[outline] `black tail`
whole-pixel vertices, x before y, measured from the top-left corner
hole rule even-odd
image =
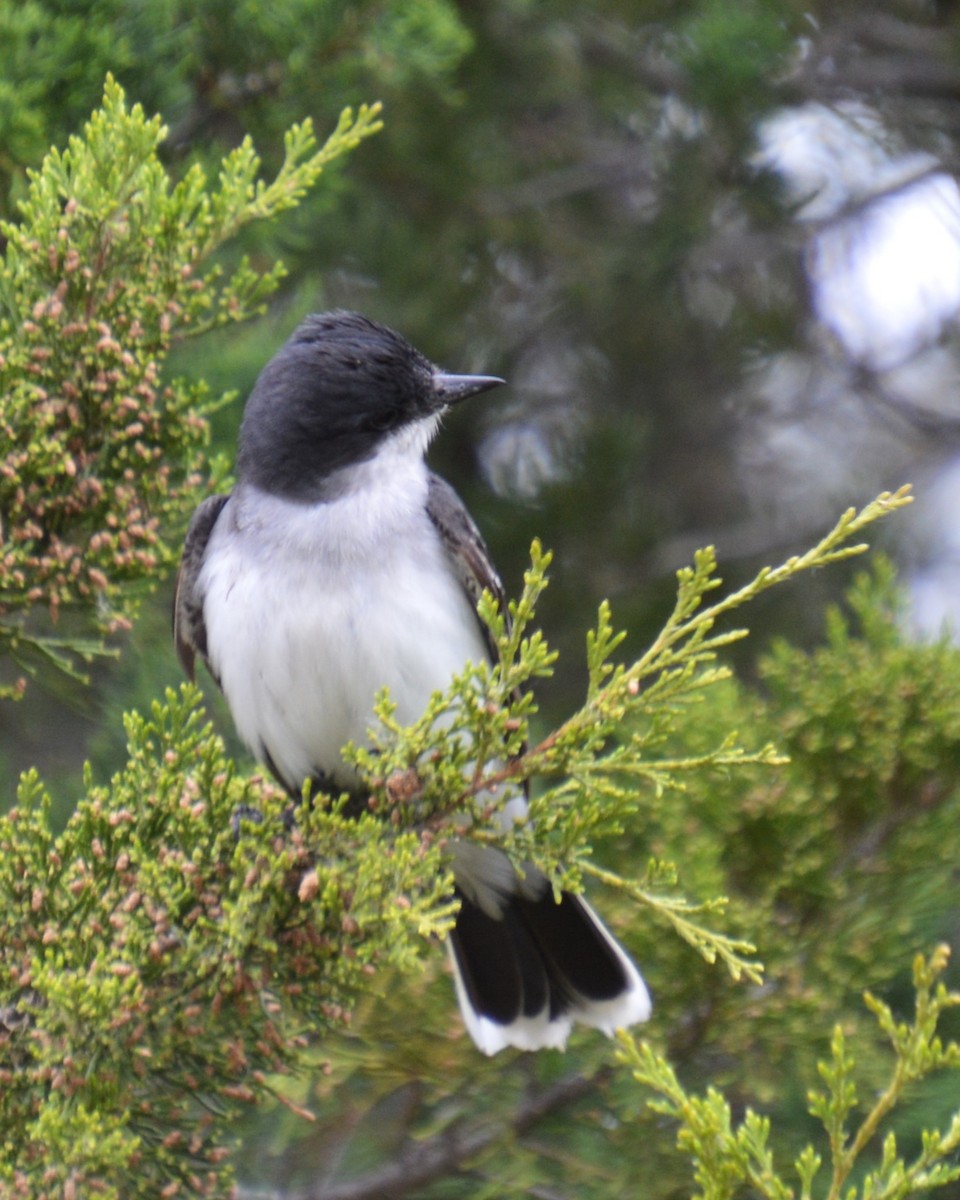
[[[549,886],[538,896],[515,894],[506,899],[498,916],[470,901],[458,887],[461,908],[450,941],[459,1002],[467,1028],[478,1047],[489,1055],[507,1046],[530,1050],[563,1046],[574,1022],[590,1025],[607,1033],[648,1019],[651,1007],[648,991],[636,967],[582,898],[565,892],[557,904]]]

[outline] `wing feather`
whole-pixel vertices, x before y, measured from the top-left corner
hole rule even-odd
[[[203,612],[203,597],[199,588],[199,577],[207,545],[213,529],[229,495],[213,495],[204,500],[195,511],[188,528],[183,552],[176,579],[173,609],[173,634],[178,657],[185,672],[192,681],[195,677],[195,661],[198,654],[208,667],[206,629]]]
[[[441,538],[463,588],[475,607],[485,589],[490,591],[502,612],[506,612],[506,600],[503,585],[480,531],[454,489],[443,478],[430,473],[426,510]],[[478,618],[491,659],[497,660],[497,651],[487,626]]]

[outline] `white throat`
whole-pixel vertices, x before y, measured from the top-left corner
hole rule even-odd
[[[307,556],[316,565],[333,570],[341,562],[355,563],[383,553],[422,524],[429,478],[423,455],[438,426],[439,418],[435,415],[406,426],[385,438],[371,459],[339,469],[329,480],[329,499],[313,504],[295,503],[242,482],[235,492],[235,528],[242,534],[249,533],[251,549],[272,554]]]

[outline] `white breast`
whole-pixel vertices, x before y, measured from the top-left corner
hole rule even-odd
[[[376,469],[363,488],[319,506],[294,505],[244,487],[237,490],[223,510],[208,544],[201,576],[209,655],[242,738],[258,758],[268,754],[286,781],[299,781],[320,770],[348,785],[353,777],[341,762],[340,750],[347,741],[366,742],[376,692],[388,685],[402,723],[411,723],[421,714],[432,692],[443,689],[467,661],[481,662],[487,655],[476,617],[424,507],[427,477],[423,462]]]

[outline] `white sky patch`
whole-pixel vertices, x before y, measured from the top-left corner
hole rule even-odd
[[[796,204],[799,220],[824,223],[809,241],[805,262],[815,316],[853,360],[878,372],[889,369],[936,342],[960,312],[960,187],[928,154],[896,152],[878,116],[861,104],[828,107],[813,104],[781,111],[760,126],[757,163],[779,173]]]
[[[819,320],[834,334],[850,357],[878,371],[891,368],[937,340],[960,310],[960,189],[953,177],[939,172],[872,201],[857,214],[829,226],[811,241],[805,262],[812,289],[813,308]]]

